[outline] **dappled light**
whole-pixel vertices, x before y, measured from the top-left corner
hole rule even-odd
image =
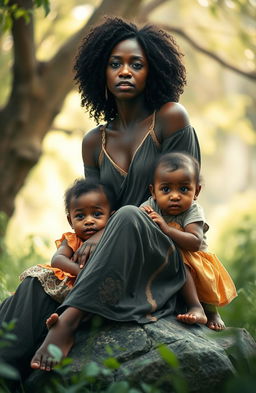
[[[64,199],[65,190],[78,178],[84,177],[82,154],[82,140],[84,135],[96,126],[95,122],[81,105],[81,99],[74,81],[73,65],[78,46],[92,20],[98,21],[97,9],[106,15],[105,4],[111,4],[111,11],[143,24],[148,22],[157,24],[174,36],[183,53],[187,74],[187,84],[179,102],[187,109],[191,123],[197,134],[201,150],[201,165],[202,187],[198,200],[204,209],[210,229],[207,233],[207,242],[210,250],[217,255],[230,274],[238,290],[238,298],[219,311],[227,326],[245,327],[256,340],[256,308],[255,304],[256,288],[256,162],[256,82],[255,31],[256,1],[250,0],[246,2],[235,0],[216,1],[208,0],[186,1],[138,1],[136,16],[130,6],[108,0],[73,1],[54,0],[48,15],[40,8],[35,11],[35,48],[26,70],[36,68],[36,74],[28,74],[29,85],[22,85],[13,90],[14,70],[18,67],[13,58],[15,43],[8,25],[0,38],[1,57],[0,62],[0,146],[0,157],[4,157],[0,172],[4,178],[1,189],[0,237],[0,301],[13,292],[19,283],[19,274],[27,268],[38,263],[50,264],[51,258],[56,249],[55,240],[60,238],[62,233],[70,231],[70,225],[65,212]],[[23,98],[17,105],[19,94]],[[11,133],[15,136],[9,141]],[[15,157],[21,159],[21,165]],[[52,68],[55,61],[57,66]]]

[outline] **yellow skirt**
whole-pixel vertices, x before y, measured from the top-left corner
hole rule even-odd
[[[231,302],[237,295],[235,286],[230,276],[216,255],[211,253],[202,251],[192,252],[180,250],[184,262],[190,269],[191,274],[194,280],[200,302],[211,304],[217,306],[222,306]]]

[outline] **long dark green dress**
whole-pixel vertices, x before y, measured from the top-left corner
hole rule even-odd
[[[86,167],[85,171],[86,177],[97,177],[102,182],[112,187],[121,207],[110,220],[106,228],[103,236],[94,253],[88,262],[84,270],[80,273],[75,286],[63,304],[57,311],[61,312],[66,306],[73,306],[118,321],[136,321],[140,323],[152,322],[159,318],[173,313],[176,305],[176,293],[181,287],[185,278],[183,265],[173,244],[168,237],[161,232],[157,225],[152,222],[146,214],[137,208],[149,195],[148,186],[151,180],[153,163],[160,154],[173,151],[183,151],[191,154],[200,160],[200,152],[196,135],[192,127],[188,126],[176,132],[161,145],[157,141],[152,126],[136,152],[127,174],[112,161],[105,150],[103,133],[103,147],[99,159],[99,171]],[[30,370],[29,363],[36,350],[47,333],[45,321],[50,314],[55,311],[58,305],[50,296],[45,293],[37,278],[28,277],[19,286],[14,295],[6,299],[0,306],[0,322],[16,319],[17,323],[14,332],[17,336],[17,341],[14,347],[0,348],[0,358],[9,363],[19,368],[23,375]]]
[[[154,322],[161,317],[173,314],[175,310],[177,293],[185,281],[185,274],[183,264],[173,243],[148,216],[145,212],[136,207],[148,198],[154,162],[160,154],[173,151],[183,151],[191,154],[200,160],[199,146],[195,132],[190,125],[176,132],[170,137],[166,139],[162,145],[158,142],[152,125],[135,153],[127,173],[115,164],[107,152],[105,146],[106,133],[104,127],[101,129],[102,135],[102,150],[99,157],[99,169],[85,167],[85,177],[96,177],[114,190],[119,206],[123,206],[111,217],[100,242],[86,266],[79,275],[75,286],[60,308],[70,306],[101,315],[106,318],[118,321],[136,321],[140,323]]]

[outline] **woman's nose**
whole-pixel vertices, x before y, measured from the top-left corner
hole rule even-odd
[[[131,76],[131,72],[128,65],[123,65],[120,70],[119,75],[121,77],[126,77],[130,78]]]

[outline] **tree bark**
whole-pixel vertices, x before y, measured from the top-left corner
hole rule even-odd
[[[13,76],[11,94],[4,108],[0,109],[0,176],[1,180],[0,195],[0,210],[6,214],[8,220],[14,212],[15,198],[22,187],[30,171],[40,159],[43,139],[50,128],[56,115],[60,112],[66,96],[74,86],[73,77],[73,61],[79,45],[91,25],[95,24],[105,15],[111,15],[122,16],[128,19],[134,19],[135,14],[137,21],[144,23],[148,21],[149,14],[158,7],[167,2],[167,0],[152,0],[146,3],[141,0],[102,0],[100,6],[96,8],[90,19],[83,27],[61,46],[53,58],[46,62],[37,61],[34,38],[33,16],[27,25],[23,18],[13,21],[12,33],[13,37]],[[204,48],[196,42],[181,29],[170,26],[162,26],[166,30],[181,36],[186,40],[197,50],[212,58],[224,66],[252,80],[256,79],[256,72],[245,72],[225,61],[212,52]],[[27,9],[32,9],[33,0],[15,0],[18,5]]]
[[[15,198],[22,187],[30,171],[38,161],[42,153],[42,142],[55,117],[60,111],[67,93],[74,87],[73,78],[73,61],[79,44],[91,25],[95,24],[105,14],[130,17],[138,10],[142,0],[128,0],[124,1],[108,0],[103,0],[101,4],[95,11],[88,22],[61,47],[53,58],[46,62],[39,62],[36,58],[33,27],[33,17],[28,25],[23,18],[14,21],[12,31],[14,46],[13,79],[11,93],[7,104],[0,112],[0,172],[1,182],[0,193],[1,209],[9,219],[14,212]],[[32,8],[32,0],[19,0],[19,5],[27,9]]]

